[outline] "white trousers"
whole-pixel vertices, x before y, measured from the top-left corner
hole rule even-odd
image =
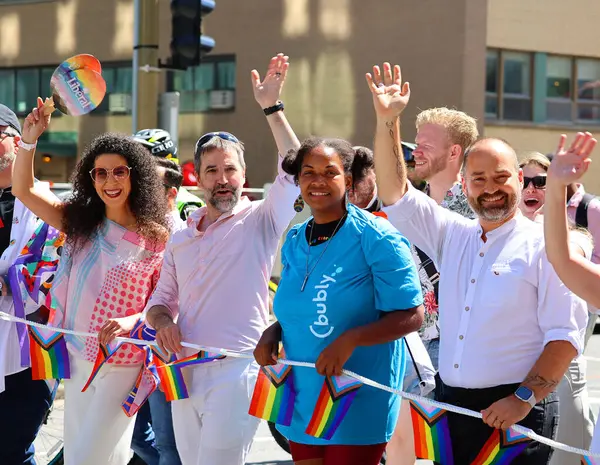
[[[65,391],[64,423],[65,465],[126,465],[130,459],[132,439],[135,417],[127,417],[120,406],[135,383],[141,367],[118,367],[110,365],[104,365],[87,391],[81,392],[93,368],[93,363],[70,356],[71,379],[64,381]]]
[[[189,368],[185,376],[190,398],[172,402],[172,415],[177,448],[183,465],[244,465],[252,444],[253,439],[259,425],[259,419],[249,415],[248,411],[258,372],[258,366],[253,360],[229,358]]]
[[[591,417],[586,380],[586,367],[588,362],[581,356],[572,361],[557,390],[559,398],[559,420],[556,441],[575,447],[585,449],[589,448],[594,426]],[[555,449],[549,465],[580,465],[581,461],[580,457],[575,454]]]

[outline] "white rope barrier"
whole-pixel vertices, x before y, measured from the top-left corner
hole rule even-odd
[[[444,403],[389,387],[348,370],[343,370],[344,374],[374,388],[398,395],[403,398],[431,405],[436,408],[442,409],[451,412],[476,418],[482,418],[481,413],[464,408]],[[589,457],[600,458],[600,453],[593,453],[587,450],[576,448],[539,435],[528,428],[515,424],[511,428],[515,431],[524,435],[531,439],[559,450]],[[13,316],[0,310],[0,320],[25,324],[31,326],[63,333],[80,337],[98,337],[98,333],[90,333],[52,327]],[[234,358],[254,359],[254,355],[224,349],[205,346],[182,341],[181,346],[193,349],[216,353]],[[158,347],[156,341],[148,341],[117,336],[116,340],[125,343]],[[278,359],[278,363],[286,365],[310,368],[315,368],[315,363],[301,362],[285,359]]]

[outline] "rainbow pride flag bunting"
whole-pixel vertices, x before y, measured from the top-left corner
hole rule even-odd
[[[310,422],[305,432],[311,436],[323,439],[330,440],[346,415],[358,390],[363,384],[359,381],[343,374],[342,376],[326,377]]]
[[[66,379],[70,378],[70,367],[67,348],[63,333],[58,332],[51,330],[29,326],[29,345],[32,376],[32,380],[61,379]]]
[[[81,392],[85,392],[91,384],[101,368],[117,351],[123,343],[114,340],[107,345],[100,344],[96,360],[93,367],[89,378]]]
[[[156,389],[159,382],[159,378],[157,372],[156,367],[152,362],[152,354],[150,351],[146,351],[146,357],[135,384],[122,404],[122,409],[129,418],[136,414],[147,399]]]
[[[416,401],[411,400],[410,403],[414,436],[415,452],[417,458],[427,460],[431,460],[442,465],[453,465],[453,456],[450,436],[448,424],[447,411],[442,409],[436,408],[427,404],[422,404]]]
[[[204,351],[199,351],[197,354],[183,359],[174,361],[170,363],[164,363],[163,357],[159,356],[155,357],[156,368],[159,379],[167,401],[179,400],[188,398],[189,394],[185,382],[182,371],[183,368],[203,363],[207,363],[216,360],[226,358],[221,354]],[[159,355],[158,351],[153,350],[155,355]]]
[[[471,465],[503,465],[510,464],[515,458],[521,454],[531,441],[527,436],[514,432],[510,427],[507,431],[498,430],[494,430],[476,458]]]
[[[581,465],[600,465],[600,460],[594,457],[582,456],[581,461]]]
[[[279,364],[261,367],[253,394],[249,410],[250,415],[284,426],[288,426],[291,424],[294,406],[295,394],[292,370],[291,365]]]

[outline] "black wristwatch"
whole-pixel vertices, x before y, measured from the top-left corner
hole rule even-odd
[[[282,101],[278,101],[275,105],[267,108],[263,109],[264,115],[268,116],[275,113],[279,111],[283,111],[284,109],[284,105]]]

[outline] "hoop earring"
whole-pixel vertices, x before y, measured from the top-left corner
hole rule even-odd
[[[299,213],[303,211],[304,207],[305,206],[304,201],[301,195],[299,195],[295,201],[293,207],[296,212]]]

